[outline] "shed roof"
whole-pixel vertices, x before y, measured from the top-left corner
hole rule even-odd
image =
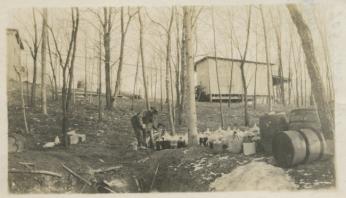
[[[196,70],[198,64],[202,63],[203,62],[208,59],[214,59],[227,61],[236,62],[242,62],[242,60],[240,59],[226,58],[222,57],[206,56],[200,59],[201,60],[196,61],[194,65],[194,69]],[[255,63],[262,65],[267,65],[267,63],[265,62],[260,62],[245,60],[245,63],[252,63],[257,64]],[[270,63],[270,65],[275,65],[272,63]]]
[[[7,28],[7,32],[14,32],[16,37],[17,42],[21,49],[23,50],[24,48],[24,46],[20,37],[19,33],[17,29],[9,28]]]

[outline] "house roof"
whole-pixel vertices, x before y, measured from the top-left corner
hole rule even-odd
[[[204,57],[199,60],[195,62],[194,67],[195,67],[194,69],[196,70],[198,64],[202,63],[203,62],[208,59],[214,59],[227,61],[238,62],[242,62],[242,60],[240,59],[227,58],[221,57],[206,56]],[[267,65],[267,63],[265,62],[260,62],[245,60],[245,63],[253,63],[257,64],[255,63],[262,65]],[[275,65],[272,63],[270,63],[270,65]]]
[[[7,31],[10,32],[14,32],[16,37],[17,42],[22,50],[24,49],[24,46],[21,40],[19,33],[17,29],[9,28],[7,28]]]

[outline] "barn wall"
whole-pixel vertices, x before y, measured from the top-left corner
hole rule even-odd
[[[212,94],[219,94],[218,89],[216,72],[216,68],[215,59],[210,58],[200,63],[197,68],[197,83],[207,87],[206,93],[209,94],[209,79],[210,81],[210,90]],[[219,73],[219,77],[220,87],[221,94],[228,94],[229,92],[231,75],[232,61],[222,60],[218,59],[217,61]],[[257,64],[257,76],[256,95],[267,95],[267,69],[266,65],[262,64]],[[243,94],[243,90],[241,76],[240,66],[240,62],[233,62],[233,69],[232,90],[232,94]],[[245,67],[244,65],[246,79],[248,86],[248,95],[254,95],[255,73],[256,67],[255,63],[245,63]],[[209,68],[209,72],[205,71]]]
[[[7,79],[10,80],[18,80],[17,74],[16,73],[14,69],[14,65],[15,66],[19,68],[21,65],[21,50],[16,38],[16,32],[14,31],[7,31],[7,52],[6,50],[7,57],[7,61],[6,59],[7,65]]]
[[[196,84],[205,87],[205,91],[208,95],[209,93],[209,69],[208,60],[207,60],[198,64],[198,67],[196,69]]]
[[[268,95],[267,83],[267,69],[266,65],[260,64],[258,64],[257,67],[257,72],[256,95]],[[244,67],[245,67],[245,73],[246,79],[248,86],[248,95],[254,95],[255,80],[256,64],[252,63],[246,63]]]

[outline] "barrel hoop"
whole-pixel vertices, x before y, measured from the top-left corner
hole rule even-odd
[[[304,139],[306,146],[306,155],[304,159],[303,163],[306,163],[307,162],[310,155],[310,147],[309,142],[305,134],[299,129],[299,130],[296,131],[304,138]]]

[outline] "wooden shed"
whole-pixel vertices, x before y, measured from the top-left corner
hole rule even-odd
[[[23,44],[19,35],[18,30],[14,29],[7,29],[6,34],[7,32],[7,52],[6,50],[7,58],[7,79],[10,80],[18,80],[17,74],[16,73],[14,67],[18,67],[22,66],[21,59],[21,53],[24,48]]]
[[[214,57],[206,56],[195,63],[196,83],[198,86],[203,88],[205,97],[204,99],[212,101],[220,99],[219,94],[217,81],[216,68],[216,62],[217,62],[219,78],[221,97],[222,100],[229,100],[230,90],[231,92],[231,100],[235,102],[242,100],[243,96],[243,90],[242,83],[240,66],[241,60],[228,58]],[[248,100],[253,100],[253,96],[256,94],[256,101],[259,103],[266,103],[268,95],[267,78],[267,64],[263,62],[245,61],[244,70],[245,68],[245,75],[247,84]],[[271,83],[270,89],[273,90],[273,79],[270,77]],[[257,73],[256,82],[256,91],[255,90],[255,73]],[[232,66],[233,68],[232,78],[231,79]],[[272,62],[270,65],[273,66]]]

